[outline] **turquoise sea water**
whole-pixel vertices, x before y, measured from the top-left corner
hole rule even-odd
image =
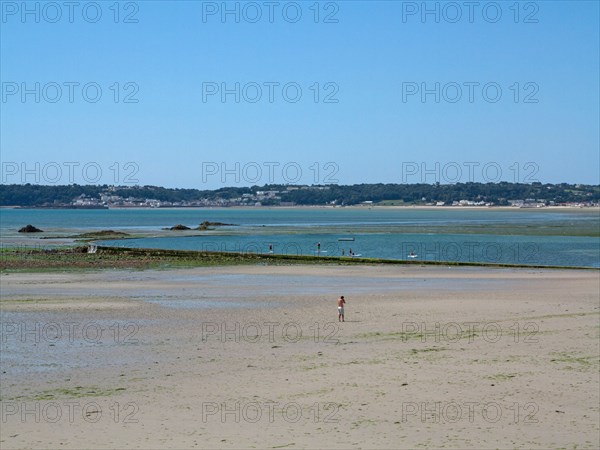
[[[465,235],[450,234],[446,235],[375,233],[353,234],[355,242],[339,242],[334,234],[285,235],[231,235],[178,238],[163,237],[113,241],[102,241],[107,245],[141,248],[154,248],[184,250],[223,251],[250,253],[268,253],[271,245],[274,254],[335,256],[348,255],[351,248],[356,256],[393,259],[408,259],[411,251],[417,256],[414,260],[476,262],[495,263],[600,267],[598,238],[584,237]],[[317,243],[321,244],[318,251]]]
[[[194,237],[159,237],[104,242],[111,245],[152,248],[268,253],[270,248],[275,253],[333,256],[348,255],[350,250],[365,257],[407,259],[411,251],[418,256],[415,260],[481,262],[600,267],[600,237],[570,236],[568,231],[584,228],[595,230],[600,228],[598,210],[503,210],[473,209],[439,210],[372,208],[318,208],[290,209],[274,208],[246,209],[223,208],[219,209],[134,209],[94,210],[4,209],[0,211],[0,236],[14,236],[18,228],[30,223],[49,233],[110,229],[129,231],[141,230],[147,232],[181,223],[193,228],[205,220],[236,224],[236,227],[225,227]],[[543,235],[542,230],[550,229],[560,229],[561,236]],[[500,234],[489,234],[488,230],[503,229]],[[339,241],[338,238],[354,238],[354,241]],[[479,227],[479,234],[473,234],[473,227]],[[470,233],[462,233],[462,229],[468,227]],[[407,232],[403,227],[416,227]],[[319,253],[316,244],[321,243]]]

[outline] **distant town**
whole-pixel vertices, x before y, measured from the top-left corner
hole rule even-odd
[[[271,185],[247,187],[227,187],[214,190],[179,189],[150,186],[71,185],[57,186],[22,184],[0,185],[0,206],[51,208],[99,209],[106,208],[153,208],[218,207],[305,206],[309,205],[338,207],[355,205],[374,206],[409,206],[414,205],[440,207],[477,207],[510,206],[518,208],[541,208],[551,206],[586,207],[598,206],[600,201],[600,186],[575,184],[524,184],[504,183],[467,183],[447,185],[435,184],[381,184],[339,185]]]

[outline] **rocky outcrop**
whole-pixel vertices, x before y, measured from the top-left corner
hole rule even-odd
[[[37,228],[30,224],[28,224],[28,225],[18,230],[19,233],[37,233],[42,232],[44,231],[38,228]]]
[[[112,238],[120,238],[125,237],[130,235],[127,233],[110,230],[102,230],[100,231],[96,231],[85,233],[75,236],[76,238],[87,239]]]
[[[197,230],[208,230],[210,226],[211,227],[230,226],[235,226],[234,224],[230,224],[226,223],[218,222],[203,221],[196,229]]]

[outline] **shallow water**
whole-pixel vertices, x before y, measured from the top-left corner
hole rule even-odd
[[[275,234],[270,236],[258,235],[233,235],[186,237],[165,237],[99,241],[103,245],[136,248],[149,248],[179,250],[213,251],[243,253],[268,253],[271,247],[274,254],[332,256],[348,256],[351,248],[354,253],[363,257],[407,260],[411,252],[417,255],[416,261],[439,261],[492,263],[594,267],[600,267],[600,238],[594,237],[564,236],[531,236],[428,234],[384,233],[354,234],[355,242],[338,241],[335,235],[310,233],[289,235]],[[320,251],[315,245],[320,242]]]
[[[348,255],[350,250],[365,257],[407,260],[411,251],[418,255],[415,260],[600,267],[600,215],[597,209],[548,209],[534,210],[512,209],[472,209],[440,210],[375,208],[257,208],[207,208],[203,209],[143,209],[99,210],[1,209],[0,236],[14,238],[18,228],[30,223],[46,231],[45,235],[107,229],[151,232],[180,223],[193,228],[206,219],[239,225],[221,228],[193,237],[162,237],[103,242],[108,245],[165,249],[268,253],[270,244],[276,254],[334,256]],[[356,241],[338,241],[351,236]],[[414,227],[407,232],[406,226]],[[318,241],[322,246],[317,250]]]

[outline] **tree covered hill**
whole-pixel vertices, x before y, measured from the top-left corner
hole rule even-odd
[[[600,185],[547,184],[537,183],[527,184],[502,182],[498,183],[417,184],[372,184],[305,186],[272,185],[245,187],[226,187],[214,190],[182,189],[152,186],[66,185],[48,185],[20,184],[0,185],[0,206],[20,206],[27,207],[72,205],[77,199],[85,198],[100,203],[107,203],[106,199],[152,199],[159,202],[185,206],[219,203],[223,205],[248,204],[277,205],[281,204],[314,205],[334,204],[341,205],[353,205],[365,202],[394,202],[411,205],[443,202],[447,204],[463,200],[498,205],[508,205],[509,200],[532,200],[545,203],[598,203],[600,199]]]

